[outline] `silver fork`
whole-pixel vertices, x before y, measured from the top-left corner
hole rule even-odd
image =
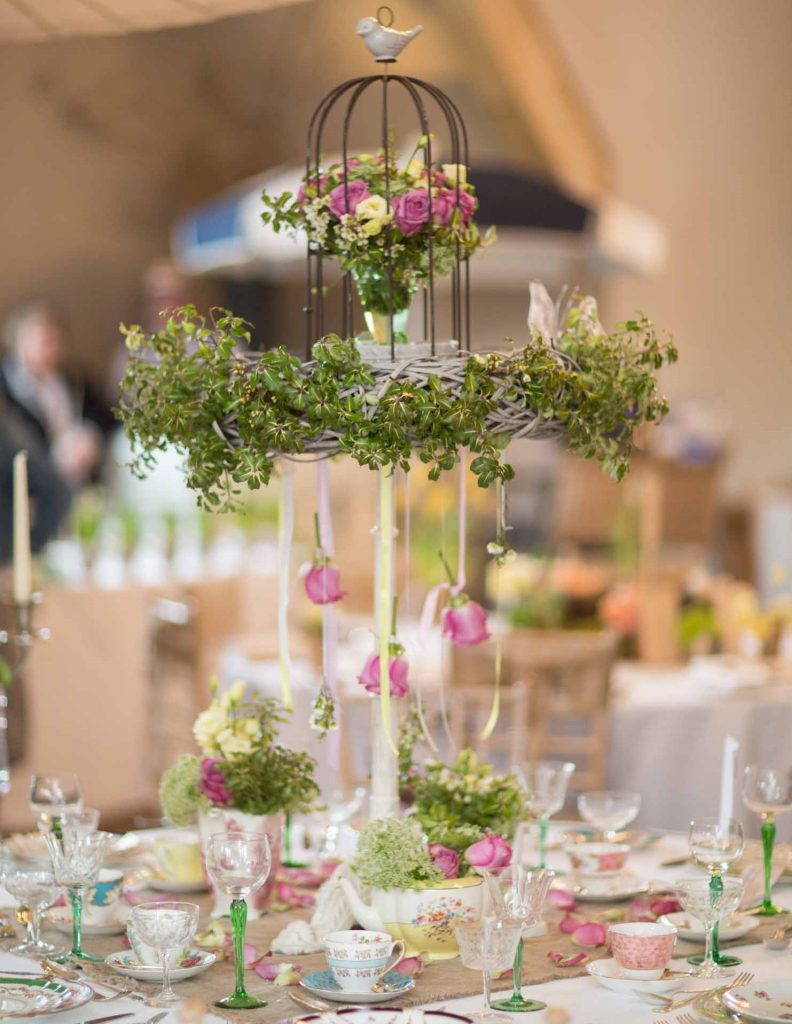
[[[681,999],[673,997],[661,997],[667,999],[666,1003],[657,1008],[654,1012],[665,1012],[672,1011],[687,1005],[701,996],[707,990],[697,990]],[[739,973],[725,985],[721,986],[716,986],[719,991],[726,991],[733,988],[749,984],[753,979],[755,975],[751,972],[744,971]]]
[[[688,1013],[682,1013],[677,1018],[677,1024],[698,1024],[698,1022],[692,1014]]]

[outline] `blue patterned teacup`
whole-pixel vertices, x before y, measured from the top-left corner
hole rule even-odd
[[[350,992],[363,993],[371,992],[378,981],[389,971],[396,967],[404,956],[405,946],[402,940],[395,940],[386,932],[359,930],[348,930],[330,933],[324,941],[326,957],[335,979],[342,990]]]
[[[97,882],[86,890],[84,903],[83,918],[87,924],[99,925],[114,922],[119,916],[119,901],[122,893],[123,877],[123,871],[108,869],[101,869]]]

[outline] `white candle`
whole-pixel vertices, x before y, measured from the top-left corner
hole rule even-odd
[[[32,572],[31,561],[27,453],[21,450],[14,456],[13,471],[13,598],[17,604],[30,602],[32,593]]]
[[[733,736],[727,736],[724,741],[721,784],[719,822],[721,830],[725,835],[728,831],[728,823],[733,814],[734,785],[737,754],[739,750],[739,742]]]

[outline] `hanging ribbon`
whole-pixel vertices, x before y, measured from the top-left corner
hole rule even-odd
[[[293,705],[291,689],[291,660],[289,648],[288,613],[291,583],[290,574],[290,564],[294,519],[293,484],[293,466],[288,460],[282,460],[280,468],[280,491],[278,513],[279,583],[278,622],[279,654],[282,702],[286,710],[293,711]]]
[[[379,658],[381,723],[386,739],[394,754],[398,754],[392,733],[391,718],[390,671],[390,641],[393,586],[393,470],[389,467],[384,467],[379,470],[380,481],[379,524],[378,546],[379,550],[379,573],[376,614],[378,634]]]
[[[439,583],[430,589],[424,602],[419,625],[419,632],[423,639],[427,640],[434,623],[441,594],[447,590],[453,595],[461,593],[466,585],[466,565],[467,469],[466,452],[461,449],[459,468],[458,523],[459,536],[457,578],[454,584],[447,580]],[[443,553],[445,549],[445,532],[443,528],[443,540],[441,546]],[[442,515],[444,524],[445,508]]]
[[[492,704],[489,717],[480,735],[480,739],[485,740],[491,736],[499,719],[501,698],[502,652],[501,609],[501,572],[502,564],[500,559],[496,559],[494,575],[495,605],[495,660],[494,664],[495,678],[495,685]],[[504,483],[499,477],[496,482],[496,537],[499,544],[505,547],[506,521],[506,503]]]
[[[336,707],[336,721],[340,727],[340,710],[337,693],[338,633],[336,606],[333,601],[322,605],[322,649],[323,683],[329,690]],[[329,460],[323,460],[317,463],[317,499],[318,537],[319,545],[326,556],[332,559],[334,555],[334,542],[331,510],[329,480]],[[338,769],[340,762],[339,726],[328,733],[328,761],[331,768]]]

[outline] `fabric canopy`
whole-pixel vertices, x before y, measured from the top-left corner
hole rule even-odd
[[[14,43],[35,42],[77,36],[97,36],[186,26],[296,3],[302,0],[0,0],[0,43]]]

